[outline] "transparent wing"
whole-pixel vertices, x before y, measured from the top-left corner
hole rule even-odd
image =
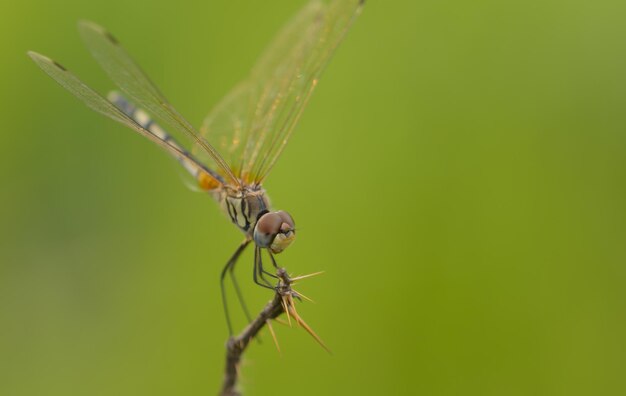
[[[88,48],[96,60],[108,75],[123,92],[138,106],[143,108],[172,129],[190,138],[194,145],[200,147],[208,156],[212,164],[216,165],[219,172],[233,183],[239,185],[240,183],[228,165],[214,147],[195,130],[188,121],[177,112],[158,89],[113,36],[101,26],[89,21],[80,21],[79,26],[79,31]]]
[[[362,8],[363,0],[334,0],[329,4],[314,0],[306,5],[278,34],[257,62],[247,79],[233,89],[212,111],[203,122],[201,133],[204,138],[213,142],[225,156],[236,176],[248,183],[260,184],[267,175],[281,153],[312,93],[324,68],[338,45],[343,39],[351,24]],[[193,153],[201,155],[199,148],[194,146]]]
[[[198,177],[206,177],[219,182],[206,168],[191,157],[180,147],[176,144],[163,139],[146,129],[130,118],[114,105],[99,94],[90,88],[74,75],[61,65],[47,57],[31,51],[27,53],[39,67],[66,89],[85,103],[90,108],[120,123],[129,127],[152,141],[171,154],[189,170],[194,170]]]

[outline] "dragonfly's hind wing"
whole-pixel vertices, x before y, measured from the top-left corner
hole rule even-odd
[[[363,0],[334,0],[329,4],[314,0],[304,7],[278,34],[259,59],[247,79],[235,88],[206,118],[201,129],[202,135],[218,145],[240,177],[250,183],[261,183],[268,173],[281,153],[301,115],[326,65],[356,17],[361,11]],[[194,147],[193,152],[198,151],[199,147]]]
[[[214,147],[194,129],[191,125],[167,100],[119,43],[108,31],[93,22],[81,21],[79,25],[79,31],[88,48],[96,60],[107,74],[126,95],[138,106],[144,109],[154,117],[167,125],[170,129],[186,136],[192,141],[195,146],[199,146],[209,157],[219,172],[230,182],[234,184],[240,184],[228,165]]]
[[[183,166],[199,180],[205,178],[216,183],[222,183],[218,176],[198,162],[185,150],[172,140],[168,139],[164,136],[160,136],[138,124],[135,120],[131,118],[124,112],[85,84],[73,74],[60,64],[45,56],[32,51],[27,53],[39,67],[66,89],[82,101],[89,107],[97,112],[106,116],[132,129],[152,141],[175,157]]]

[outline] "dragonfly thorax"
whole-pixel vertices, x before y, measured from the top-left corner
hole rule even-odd
[[[279,253],[288,247],[295,238],[295,224],[292,218],[287,212],[280,211],[268,212],[260,216],[256,223],[253,234],[256,245],[263,248],[267,248],[273,253]]]
[[[242,190],[228,189],[224,188],[217,192],[214,196],[221,204],[222,209],[230,218],[232,222],[246,234],[251,235],[255,225],[261,214],[268,212],[270,205],[269,199],[262,188],[246,188]]]

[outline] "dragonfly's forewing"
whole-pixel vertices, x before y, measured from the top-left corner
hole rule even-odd
[[[212,145],[196,131],[186,119],[177,112],[158,89],[113,36],[101,26],[89,21],[80,21],[79,26],[79,31],[88,48],[94,57],[108,75],[125,94],[138,106],[143,108],[175,131],[190,138],[194,145],[201,148],[211,160],[210,165],[216,165],[219,172],[232,183],[239,184],[239,182],[226,162]]]
[[[216,145],[238,177],[249,183],[261,183],[268,173],[281,153],[312,93],[325,66],[363,6],[363,0],[334,0],[329,4],[314,0],[309,3],[282,29],[257,62],[249,77],[233,89],[214,109],[206,118],[201,129],[202,136]],[[194,145],[194,155],[201,155],[201,147]]]
[[[90,108],[120,123],[129,127],[155,143],[175,157],[178,160],[189,170],[194,170],[194,174],[201,174],[205,177],[212,177],[209,172],[183,149],[173,142],[165,140],[139,125],[137,122],[130,118],[114,105],[89,87],[64,67],[49,58],[34,52],[29,52],[28,54],[40,68],[66,89],[85,103]]]

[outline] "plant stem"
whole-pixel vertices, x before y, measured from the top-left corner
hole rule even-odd
[[[244,352],[250,342],[269,321],[281,315],[284,311],[283,300],[284,296],[296,294],[291,290],[291,280],[288,276],[287,271],[280,267],[277,272],[280,282],[273,299],[269,302],[254,320],[237,336],[229,338],[226,344],[226,361],[225,374],[222,388],[220,396],[238,396],[242,395],[236,389],[238,377],[238,367]]]

